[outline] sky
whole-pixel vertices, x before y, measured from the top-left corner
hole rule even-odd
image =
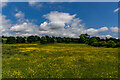
[[[2,3],[2,12],[0,15],[2,18],[1,20],[0,18],[0,23],[2,23],[2,25],[0,25],[0,30],[1,28],[2,35],[9,36],[26,36],[35,35],[42,36],[46,35],[53,36],[68,37],[72,37],[77,38],[81,34],[87,33],[92,36],[97,36],[102,38],[109,37],[107,38],[111,37],[118,38],[118,12],[120,8],[118,8],[118,2],[8,2],[6,3]]]

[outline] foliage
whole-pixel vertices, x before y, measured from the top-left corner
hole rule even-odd
[[[120,47],[120,42],[117,42],[116,45],[116,47]]]
[[[90,36],[90,34],[89,36],[86,32],[86,34],[82,34],[78,37],[80,37],[79,41],[80,43],[84,43],[89,40]]]
[[[34,36],[28,36],[27,38],[27,42],[30,43],[35,42],[36,41],[36,37]]]
[[[40,43],[44,44],[48,42],[46,37],[44,36],[43,35],[40,39]]]
[[[88,43],[90,46],[93,42],[97,42],[97,41],[96,37],[92,37],[89,39],[89,43]]]
[[[116,43],[113,41],[111,40],[107,42],[107,47],[115,47]]]
[[[22,37],[18,37],[20,36],[16,37],[16,43],[25,43],[25,39]]]
[[[107,42],[106,44],[106,41],[100,41],[99,44],[100,47],[106,46]]]
[[[7,37],[7,39],[6,43],[8,44],[12,44],[16,43],[16,41],[15,37]]]

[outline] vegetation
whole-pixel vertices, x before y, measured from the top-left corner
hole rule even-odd
[[[3,43],[11,44],[20,43],[33,43],[38,42],[42,44],[54,43],[58,42],[56,43],[84,43],[92,46],[99,47],[112,47],[112,48],[116,47],[120,47],[120,39],[111,38],[107,39],[109,38],[103,39],[98,38],[100,37],[90,37],[90,34],[89,36],[86,32],[86,34],[81,34],[79,37],[81,38],[75,38],[63,37],[65,38],[60,37],[56,37],[52,36],[54,37],[46,36],[41,36],[43,37],[35,36],[21,37],[17,36],[19,37],[15,37],[11,36],[13,37],[8,37],[2,36],[3,39],[2,40]],[[6,38],[6,42],[5,40]]]
[[[27,44],[3,44],[2,47],[3,47],[2,54],[3,54],[2,61],[2,77],[5,78],[118,78],[118,63],[119,65],[118,58],[118,48],[113,48],[95,47],[84,44],[72,43],[57,43],[45,44],[36,43],[29,44],[31,43]],[[113,43],[111,41],[107,43]]]

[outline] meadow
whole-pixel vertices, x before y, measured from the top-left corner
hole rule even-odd
[[[2,77],[5,78],[118,78],[118,48],[114,48],[96,47],[90,46],[86,44],[64,43],[45,44],[38,44],[34,43],[36,44],[3,44],[2,47]]]

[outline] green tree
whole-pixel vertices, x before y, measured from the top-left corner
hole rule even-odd
[[[107,47],[115,47],[116,45],[116,43],[114,41],[110,40],[107,42]]]
[[[42,44],[46,44],[47,42],[47,38],[44,36],[43,35],[40,39],[40,43]]]
[[[89,40],[90,36],[90,34],[89,36],[86,32],[86,34],[82,34],[78,37],[80,37],[79,40],[80,43],[84,43]]]
[[[99,42],[94,42],[90,44],[93,46],[98,47],[99,47]]]
[[[22,37],[17,36],[16,39],[16,43],[25,43],[25,39]]]
[[[27,36],[27,42],[30,43],[37,41],[35,40],[37,39],[33,36],[29,36],[28,38]]]
[[[63,42],[61,37],[58,37],[57,40],[58,43],[62,43]]]
[[[51,44],[52,43],[58,42],[57,41],[55,37],[51,37],[50,40]]]
[[[93,42],[97,42],[97,39],[95,37],[91,37],[89,40],[89,43],[87,44],[91,45]]]
[[[7,37],[7,39],[6,43],[8,44],[12,44],[16,43],[16,38],[11,36],[9,37]]]
[[[99,46],[104,47],[102,46],[106,46],[107,42],[106,44],[106,41],[100,41],[99,44]]]
[[[70,43],[71,41],[71,39],[69,38],[65,38],[65,43]]]
[[[120,42],[117,42],[115,47],[120,47]]]

